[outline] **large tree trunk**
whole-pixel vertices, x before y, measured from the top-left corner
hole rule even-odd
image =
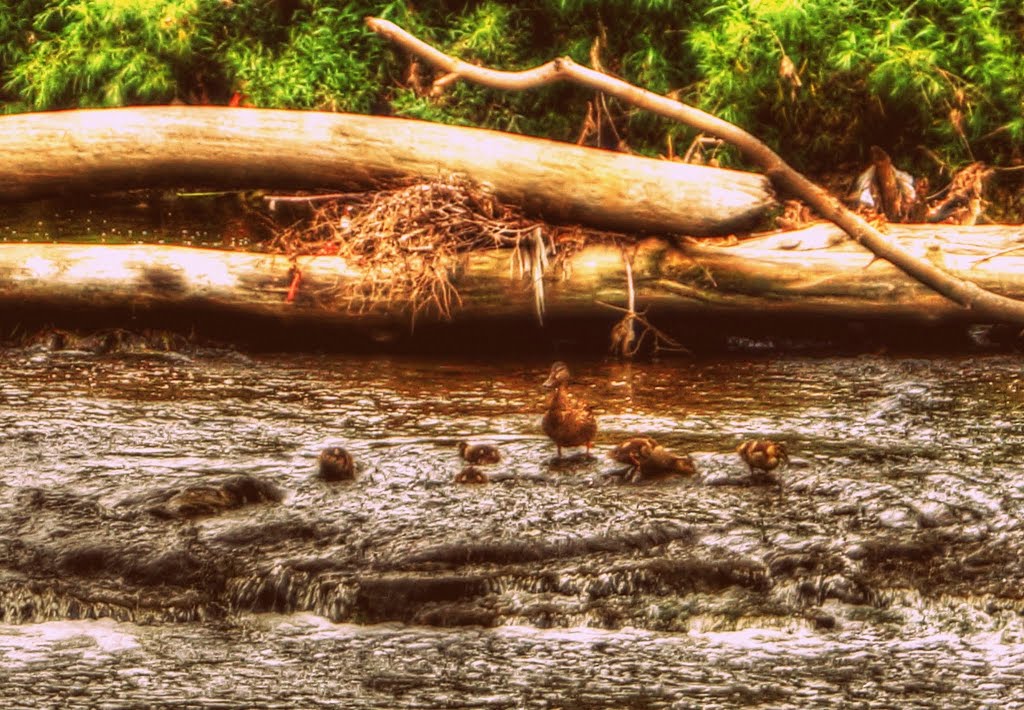
[[[134,313],[167,306],[268,317],[279,323],[300,319],[311,324],[409,325],[409,302],[402,299],[369,304],[364,299],[365,274],[336,256],[299,257],[296,262],[302,276],[290,302],[285,301],[294,280],[293,264],[287,257],[171,246],[145,245],[109,245],[33,244],[0,244],[0,306],[10,319],[22,308],[131,308]],[[653,306],[654,317],[663,324],[680,315],[772,313],[777,315],[898,318],[934,322],[977,322],[977,313],[950,302],[848,239],[833,225],[819,224],[800,231],[765,235],[731,245],[686,240],[676,245],[652,238],[640,243],[632,262],[638,308]],[[1019,246],[1024,233],[1022,227],[943,227],[890,226],[890,235],[905,249],[1006,296],[1024,297],[1024,249],[999,253]],[[586,246],[545,275],[546,314],[552,317],[615,314],[597,301],[626,306],[627,284],[622,248],[606,245]],[[463,302],[451,314],[456,321],[480,318],[532,317],[536,306],[530,278],[510,278],[512,250],[491,250],[462,254],[454,267],[453,282]],[[421,320],[441,318],[430,308],[420,315]]]
[[[331,113],[212,107],[145,107],[10,115],[0,117],[0,200],[21,200],[79,192],[86,193],[161,186],[204,186],[229,188],[338,189],[369,188],[393,178],[432,179],[450,172],[491,187],[500,199],[524,205],[531,212],[552,221],[571,222],[620,231],[703,235],[726,234],[748,227],[775,203],[765,177],[753,174],[656,160],[492,131],[402,119]]]

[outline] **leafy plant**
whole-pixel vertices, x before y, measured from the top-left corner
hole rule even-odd
[[[596,60],[604,69],[659,93],[668,93],[745,127],[800,167],[820,172],[833,169],[837,161],[862,161],[870,144],[880,144],[903,166],[911,159],[928,166],[921,145],[944,162],[1020,160],[1024,129],[1024,10],[1011,0],[924,0],[896,5],[887,0],[541,0],[390,1],[288,0],[7,0],[0,16],[0,103],[5,111],[162,102],[177,98],[192,102],[227,103],[236,93],[255,106],[384,113],[576,140],[593,94],[565,84],[525,93],[499,92],[458,80],[437,97],[417,90],[408,55],[367,31],[362,18],[371,14],[391,19],[452,55],[497,68],[521,70],[566,54],[585,66]],[[666,136],[683,152],[694,132],[627,106],[606,100],[602,120],[609,120],[631,149],[648,154],[664,153]],[[414,75],[429,86],[434,72],[422,66]]]
[[[20,96],[26,106],[36,109],[61,108],[75,106],[109,106],[138,101],[158,101],[172,98],[180,81],[186,77],[202,46],[202,27],[197,14],[199,0],[63,0],[48,5],[34,16],[32,24],[33,41],[23,59],[10,69],[6,87]]]

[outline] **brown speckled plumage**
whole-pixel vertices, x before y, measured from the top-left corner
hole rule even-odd
[[[741,443],[736,449],[743,461],[749,466],[751,474],[759,473],[764,476],[780,465],[789,461],[788,454],[785,444],[765,439],[751,440]]]
[[[324,479],[330,481],[351,480],[355,478],[354,462],[350,454],[343,447],[328,447],[321,452],[318,459],[320,476]]]
[[[552,367],[550,374],[543,386],[554,389],[549,406],[542,420],[542,430],[556,443],[559,459],[563,447],[585,446],[589,452],[596,434],[597,426],[596,418],[590,405],[574,397],[568,390],[570,375],[567,365],[563,362],[555,362]]]
[[[462,440],[458,445],[460,456],[470,464],[494,464],[500,461],[500,452],[496,446],[488,444],[470,444]]]
[[[474,466],[470,465],[465,467],[454,477],[453,482],[461,484],[483,484],[488,482],[488,478],[484,473]]]

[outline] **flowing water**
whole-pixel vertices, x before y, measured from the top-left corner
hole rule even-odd
[[[1024,707],[1024,474],[1024,395],[1019,358],[1002,354],[935,358],[766,356],[629,365],[573,361],[576,394],[591,400],[600,416],[596,455],[557,461],[539,426],[548,362],[244,355],[211,351],[182,353],[64,350],[52,343],[0,353],[0,693],[7,707],[555,707],[592,708],[857,707]],[[692,453],[699,472],[695,479],[647,485],[627,484],[606,451],[633,433],[651,435],[673,450]],[[188,485],[224,492],[241,481],[265,501],[216,514],[187,517],[173,503]],[[777,473],[778,485],[752,479],[734,449],[750,436],[786,441],[792,461]],[[498,443],[504,456],[485,485],[454,485],[459,439]],[[342,444],[353,454],[360,474],[355,482],[327,483],[316,476],[318,452]]]

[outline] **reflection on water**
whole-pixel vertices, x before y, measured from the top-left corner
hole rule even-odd
[[[251,358],[224,353],[133,357],[30,350],[6,351],[0,377],[0,584],[0,692],[31,705],[263,704],[383,707],[465,706],[682,707],[877,705],[975,706],[1023,694],[1024,484],[1018,473],[1024,437],[1019,363],[1012,357],[924,359],[762,359],[639,365],[573,362],[577,390],[597,406],[599,454],[627,435],[645,434],[697,461],[698,479],[663,485],[623,485],[607,457],[555,465],[554,448],[538,430],[548,362],[440,362],[303,356]],[[240,476],[271,482],[285,498],[195,519],[163,519],[148,512],[192,484],[221,484]],[[754,485],[733,449],[754,435],[786,441],[793,459],[777,485]],[[503,462],[486,468],[491,484],[454,486],[460,439],[498,442]],[[356,482],[328,484],[314,476],[319,449],[337,443],[354,454],[360,474]]]
[[[239,193],[178,193],[155,190],[141,190],[133,192],[75,200],[67,197],[7,205],[0,216],[0,242],[78,242],[116,244],[139,243],[194,245],[255,250],[268,235],[266,222],[246,217],[247,209],[259,209],[264,206],[260,195]]]

